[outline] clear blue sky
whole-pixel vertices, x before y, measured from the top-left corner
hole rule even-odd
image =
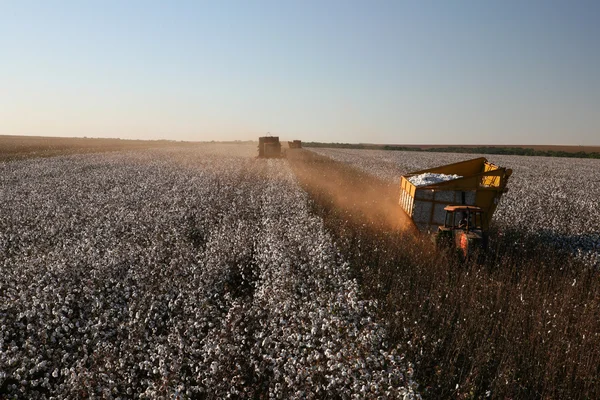
[[[0,134],[211,140],[253,139],[267,132],[291,139],[344,142],[494,144],[567,144],[600,145],[600,1],[287,1],[48,1],[0,0]]]

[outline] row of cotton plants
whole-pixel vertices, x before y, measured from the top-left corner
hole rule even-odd
[[[514,170],[508,185],[509,190],[502,198],[494,217],[499,227],[520,229],[535,235],[562,248],[570,249],[579,257],[593,265],[600,265],[600,160],[587,159],[446,153],[341,149],[314,149],[315,152],[352,165],[391,183],[399,183],[399,178],[402,174],[477,157],[486,157],[490,162]]]
[[[356,283],[349,278],[348,268],[319,219],[310,214],[307,196],[299,187],[285,160],[255,160],[253,146],[203,145],[194,148],[62,157],[0,164],[0,397],[73,399],[78,398],[316,398],[415,397],[410,363],[386,344],[384,325],[374,318],[376,303],[360,300]]]

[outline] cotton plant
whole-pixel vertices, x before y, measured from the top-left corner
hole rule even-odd
[[[410,362],[386,343],[385,325],[375,317],[376,303],[363,300],[344,260],[318,218],[310,213],[308,196],[300,188],[285,160],[255,160],[255,146],[204,145],[197,147],[69,156],[0,164],[0,272],[0,394],[9,398],[191,398],[206,396],[210,398],[319,398],[323,396],[417,398]]]

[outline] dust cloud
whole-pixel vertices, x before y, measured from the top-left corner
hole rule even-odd
[[[307,150],[293,150],[287,152],[287,158],[302,187],[306,190],[314,201],[318,204],[328,203],[333,205],[337,212],[343,213],[354,222],[375,224],[389,230],[407,231],[416,229],[412,220],[403,212],[398,203],[399,195],[399,185],[392,185],[343,163],[316,154]]]

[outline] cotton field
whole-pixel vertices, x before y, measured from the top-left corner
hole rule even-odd
[[[70,156],[0,163],[0,397],[69,399],[88,398],[320,398],[330,396],[345,398],[416,398],[410,361],[386,343],[385,325],[375,317],[376,302],[360,300],[357,283],[349,278],[348,266],[324,228],[321,220],[309,212],[309,202],[285,160],[255,160],[255,146],[206,145],[188,149],[158,150]],[[567,169],[548,186],[534,181],[526,205],[515,201],[539,172],[534,165],[501,159],[516,170],[513,189],[499,214],[502,221],[528,224],[530,215],[514,215],[508,210],[529,207],[545,209],[548,201],[568,206],[570,210],[593,210],[583,187],[564,190],[551,199],[538,198],[561,185],[561,179],[579,180],[598,193],[599,184],[588,179],[594,165],[578,164],[582,177]],[[569,231],[581,233],[581,227],[599,222],[597,210],[586,219],[574,221]],[[559,214],[539,220],[553,230]],[[563,170],[554,166],[552,176]]]
[[[310,149],[318,153],[352,165],[392,184],[398,184],[400,176],[409,172],[483,156],[491,162],[514,170],[508,184],[509,191],[503,196],[494,216],[497,225],[502,228],[515,228],[540,237],[542,240],[571,251],[590,265],[600,266],[600,160],[588,159],[467,154],[343,149]]]

